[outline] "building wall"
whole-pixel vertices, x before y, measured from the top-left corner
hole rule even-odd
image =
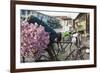
[[[84,34],[89,33],[89,14],[87,13],[80,13],[74,21],[75,21],[75,29],[78,31],[83,31]]]

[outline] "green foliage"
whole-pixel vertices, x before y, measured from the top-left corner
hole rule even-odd
[[[68,31],[62,33],[63,38],[64,37],[71,35],[70,34],[70,32],[66,32]]]

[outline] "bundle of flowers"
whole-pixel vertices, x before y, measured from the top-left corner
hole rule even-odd
[[[21,56],[24,57],[39,57],[41,54],[42,53],[45,51],[43,50],[47,48],[50,41],[49,38],[50,40],[49,33],[45,31],[45,28],[41,25],[36,24],[38,23],[33,24],[31,23],[29,24],[28,22],[25,22],[21,23]]]

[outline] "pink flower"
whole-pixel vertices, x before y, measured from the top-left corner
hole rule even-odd
[[[49,33],[45,31],[45,28],[41,25],[35,24],[37,23],[34,24],[30,23],[30,24],[27,22],[23,22],[21,25],[21,55],[24,56],[31,56],[38,55],[36,56],[41,55],[41,52],[45,51],[43,50],[47,48],[50,41],[49,39],[50,39]]]

